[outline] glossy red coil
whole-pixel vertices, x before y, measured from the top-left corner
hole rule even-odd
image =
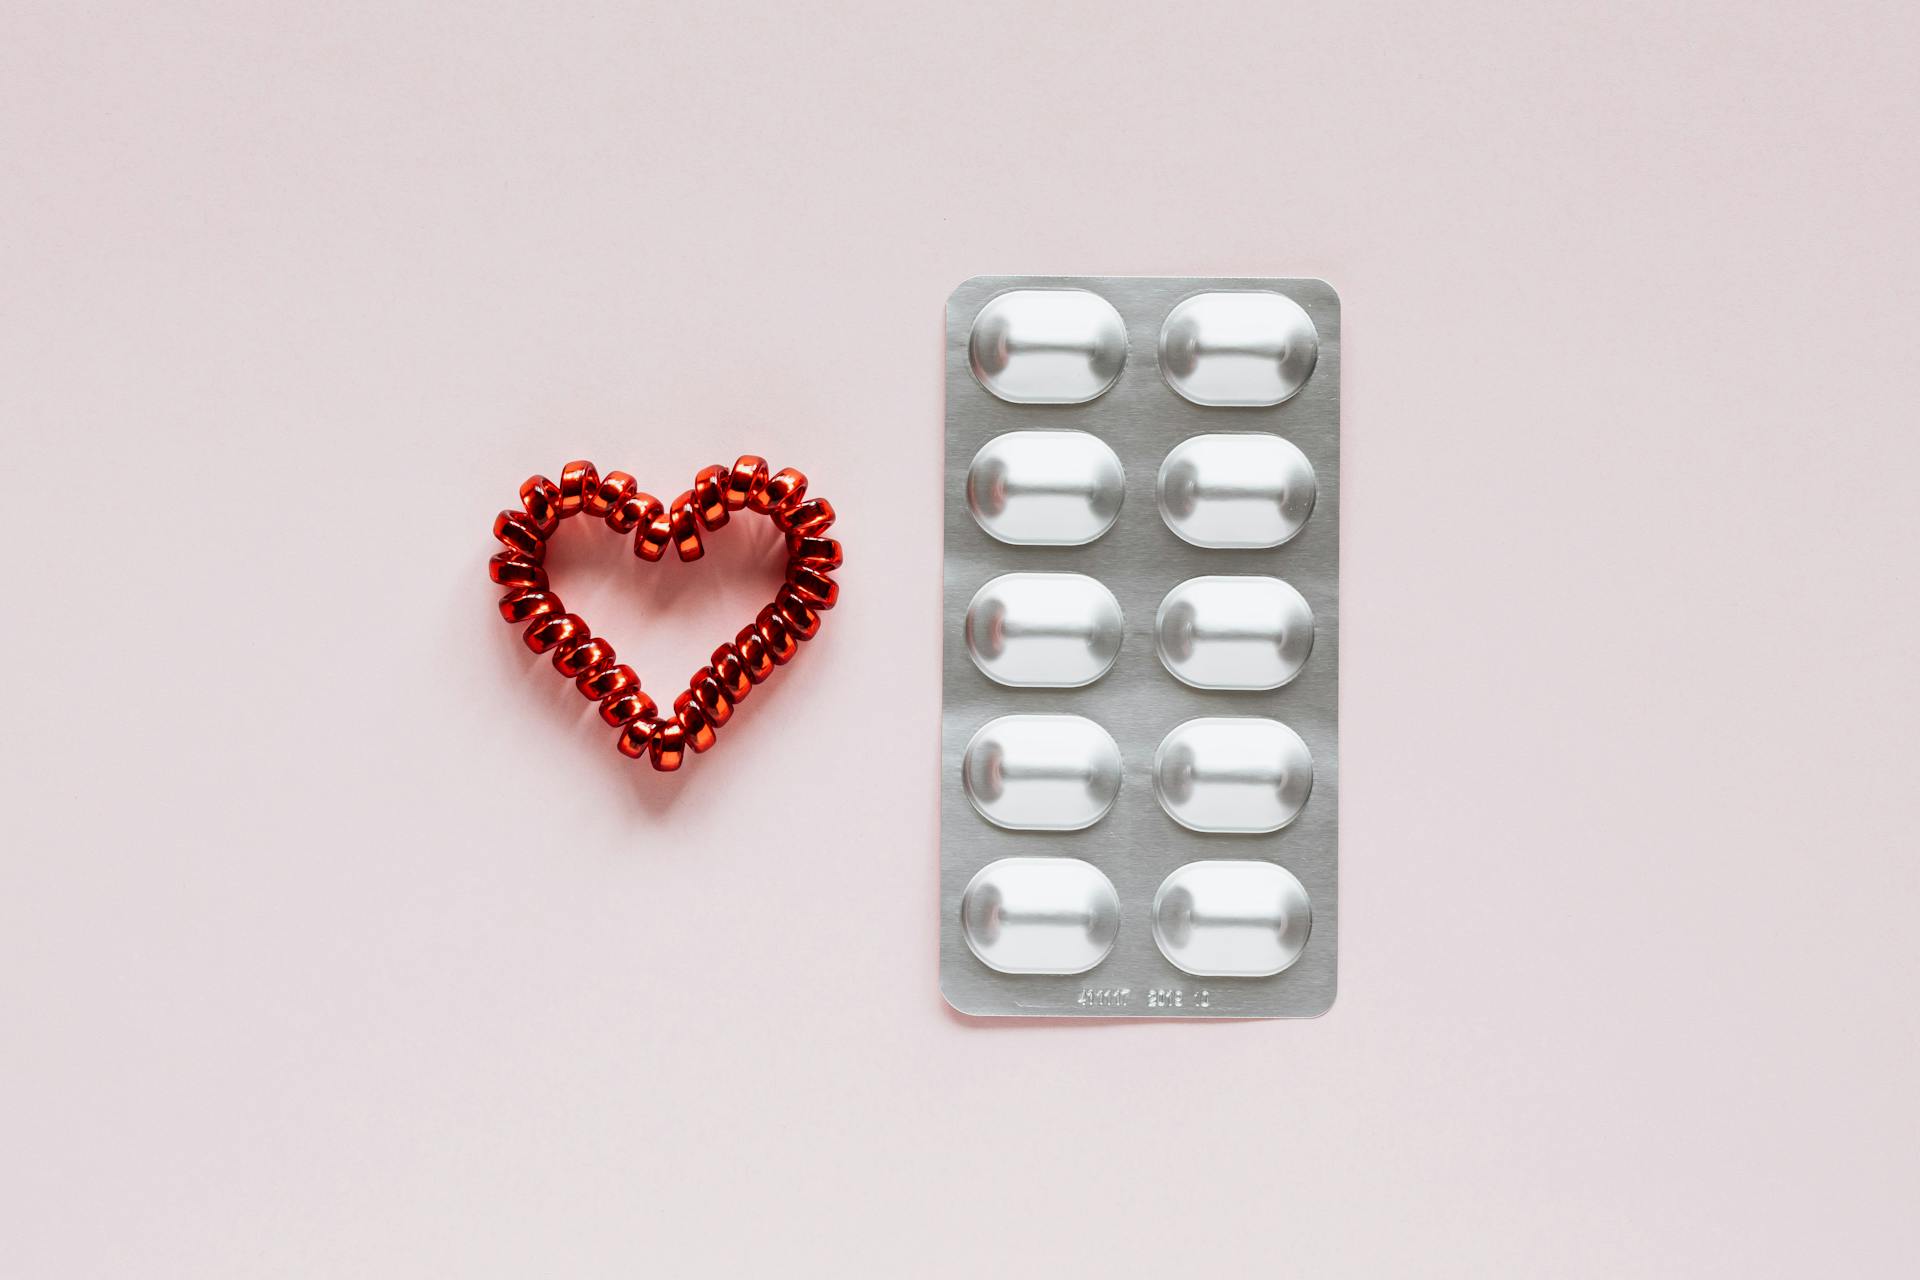
[[[489,559],[489,578],[506,591],[497,604],[504,620],[525,625],[524,642],[534,653],[551,653],[553,666],[597,706],[602,719],[619,731],[615,745],[623,756],[647,759],[657,771],[680,769],[688,753],[709,752],[750,691],[797,655],[802,642],[819,634],[822,612],[838,602],[838,585],[829,574],[844,562],[841,543],[825,535],[837,515],[825,498],[806,498],[808,479],[793,467],[772,472],[763,458],[743,454],[731,467],[715,464],[699,469],[690,488],[667,505],[639,489],[636,477],[618,470],[601,475],[592,463],[579,459],[563,466],[558,483],[536,474],[521,484],[519,509],[502,510],[495,518],[493,536],[506,548]],[[674,698],[672,715],[664,719],[633,668],[617,661],[613,646],[567,610],[552,589],[544,562],[546,545],[563,519],[584,512],[620,534],[633,536],[635,555],[648,562],[661,560],[670,546],[683,562],[704,556],[704,535],[723,527],[741,509],[767,515],[784,536],[788,564],[776,596],[732,641],[721,644]]]

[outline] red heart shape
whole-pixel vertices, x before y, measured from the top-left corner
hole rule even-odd
[[[499,512],[493,535],[508,548],[490,559],[491,580],[508,588],[498,607],[509,623],[527,623],[524,642],[536,653],[552,652],[555,669],[573,680],[583,695],[599,703],[602,719],[619,730],[617,749],[631,758],[646,754],[657,771],[678,770],[688,748],[699,754],[716,744],[715,730],[730,721],[735,707],[818,632],[821,612],[836,604],[839,590],[830,573],[842,564],[841,543],[824,535],[836,517],[830,502],[806,498],[806,476],[791,467],[771,475],[763,458],[746,454],[729,467],[710,465],[696,475],[693,486],[667,506],[639,489],[633,476],[614,470],[602,478],[590,461],[566,463],[559,484],[537,474],[520,486],[522,509]],[[565,608],[550,586],[544,566],[546,548],[561,520],[583,512],[600,517],[617,533],[634,533],[634,553],[645,562],[659,561],[671,544],[683,562],[703,556],[702,531],[715,531],[742,509],[766,514],[786,536],[789,555],[784,582],[771,603],[729,643],[722,644],[676,697],[672,716],[662,721],[633,668],[615,661],[614,649]]]

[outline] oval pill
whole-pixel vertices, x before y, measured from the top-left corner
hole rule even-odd
[[[1273,434],[1204,434],[1179,443],[1163,460],[1156,483],[1158,506],[1165,524],[1189,544],[1212,549],[1248,549],[1276,547],[1290,540],[1304,527],[1316,501],[1316,479],[1310,462],[1295,445]]]
[[[961,900],[961,929],[971,952],[987,966],[1005,974],[1077,974],[1094,968],[1109,954],[1117,937],[1120,917],[1118,897],[1111,881],[1091,863],[1071,858],[1018,857],[1001,859],[982,868],[967,885]]]
[[[967,477],[967,502],[974,519],[985,532],[999,541],[1016,545],[1082,545],[1098,539],[1112,527],[1120,512],[1124,496],[1124,471],[1111,446],[1084,431],[1030,430],[1003,434],[985,444],[973,458]]]
[[[1082,289],[1024,289],[1005,292],[989,300],[976,316],[968,340],[971,370],[981,386],[1000,399],[1017,404],[1075,404],[1093,400],[1108,390],[1118,378],[1127,354],[1126,327],[1118,312],[1104,298]]]
[[[1156,615],[1156,648],[1164,667],[1179,680],[1196,688],[1230,690],[1267,690],[1283,686],[1298,676],[1312,651],[1315,623],[1310,606],[1295,588],[1279,579],[1260,576],[1205,576],[1181,582],[1164,597]]]
[[[1156,751],[1153,770],[1155,795],[1165,812],[1184,827],[1201,832],[1250,834],[1277,831],[1295,819],[1305,804],[1312,787],[1312,760],[1306,744],[1290,727],[1269,719],[1249,717],[1207,717],[1186,721],[1167,734]]]
[[[1280,973],[1292,965],[1303,952],[1311,929],[1311,908],[1306,890],[1292,873],[1271,862],[1245,860],[1206,860],[1185,864],[1166,877],[1153,901],[1152,929],[1155,942],[1168,961],[1191,975],[1213,977],[1264,977]]]
[[[1243,407],[1276,405],[1294,396],[1307,382],[1317,361],[1318,334],[1307,312],[1287,296],[1271,291],[1226,291],[1197,294],[1174,306],[1163,325],[1158,343],[1162,374],[1175,392],[1193,403],[1208,406]]]
[[[1107,814],[1117,797],[1123,775],[1118,745],[1104,728],[1083,716],[1021,714],[998,717],[980,728],[965,747],[962,763],[962,787],[975,809],[990,822],[1007,829],[1067,831],[1088,828]]]
[[[969,655],[983,673],[1000,684],[1018,687],[1081,687],[1104,676],[1119,655],[1123,637],[1123,617],[1117,600],[1103,584],[1083,574],[1023,572],[1000,575],[982,586],[969,604],[965,620],[965,640]]]

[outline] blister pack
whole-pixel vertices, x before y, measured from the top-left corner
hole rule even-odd
[[[965,1014],[1098,1017],[1298,1017],[1324,1013],[1335,996],[1337,923],[1337,716],[1340,304],[1332,288],[1317,279],[981,276],[960,285],[947,302],[941,800],[941,985],[948,1002]]]

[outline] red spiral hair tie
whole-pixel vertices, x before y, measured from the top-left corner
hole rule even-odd
[[[819,633],[822,613],[836,605],[839,589],[831,574],[842,564],[842,544],[826,535],[836,516],[829,501],[807,497],[807,477],[791,467],[771,474],[764,459],[746,454],[729,467],[714,465],[699,470],[690,489],[664,505],[622,471],[601,475],[585,460],[566,463],[558,483],[536,474],[520,487],[521,507],[498,513],[493,536],[506,547],[489,561],[491,581],[507,589],[498,606],[506,622],[525,625],[524,641],[534,653],[552,653],[554,668],[599,706],[602,719],[617,731],[616,748],[631,759],[646,755],[656,771],[678,770],[687,751],[706,752],[753,688],[797,655],[800,645]],[[670,545],[683,562],[703,556],[702,534],[714,532],[741,510],[767,515],[786,538],[788,558],[784,582],[773,599],[731,642],[722,644],[675,698],[665,719],[631,667],[617,662],[612,644],[592,634],[584,620],[566,610],[543,568],[546,548],[562,520],[585,512],[619,534],[633,534],[635,554],[645,562],[661,561]]]

